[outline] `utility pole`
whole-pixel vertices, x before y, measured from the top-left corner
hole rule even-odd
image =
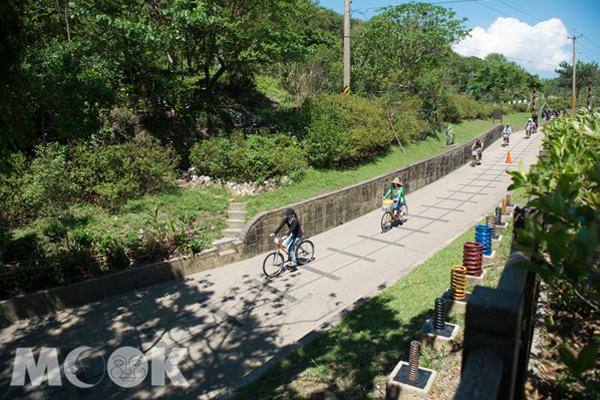
[[[343,91],[346,95],[350,93],[350,36],[351,30],[350,5],[352,0],[345,0],[344,29],[344,39],[343,62],[344,66],[343,77]]]
[[[572,31],[574,32],[573,37],[568,36],[568,39],[572,39],[573,41],[573,72],[572,93],[572,108],[574,111],[575,107],[576,85],[576,39],[583,36],[582,34],[578,36],[575,35],[575,29]]]

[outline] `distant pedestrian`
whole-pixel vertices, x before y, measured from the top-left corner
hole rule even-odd
[[[455,136],[451,125],[448,125],[448,126],[446,130],[446,145],[454,145],[455,141]]]

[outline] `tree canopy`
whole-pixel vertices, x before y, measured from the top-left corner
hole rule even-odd
[[[537,75],[533,76],[515,63],[509,62],[503,54],[491,53],[486,58],[487,62],[479,67],[472,75],[467,84],[467,90],[473,94],[475,98],[479,100],[500,101],[512,100],[519,97],[528,99],[532,84],[541,84]]]
[[[467,19],[454,19],[455,13],[442,7],[424,3],[409,2],[395,7],[382,8],[380,13],[369,20],[354,40],[353,49],[353,76],[366,91],[383,91],[396,87],[409,87],[420,74],[435,66],[443,56],[451,51],[450,44],[464,38],[468,33],[463,24]]]
[[[581,89],[588,86],[591,79],[593,85],[600,83],[600,73],[598,64],[596,62],[586,63],[578,59],[575,78],[576,97],[578,97]],[[559,74],[557,85],[566,89],[571,93],[573,77],[573,65],[564,61],[559,64],[561,66],[554,71]]]

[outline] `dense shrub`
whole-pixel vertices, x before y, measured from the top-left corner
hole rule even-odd
[[[312,165],[319,167],[349,165],[355,164],[366,158],[377,154],[390,144],[393,134],[388,126],[385,115],[385,111],[378,102],[362,98],[340,94],[336,95],[330,95],[320,94],[309,99],[304,105],[304,113],[309,122],[303,144],[307,157]]]
[[[422,140],[423,134],[431,128],[420,112],[422,106],[422,102],[420,98],[416,96],[402,96],[392,101],[394,105],[390,106],[389,111],[392,115],[391,119],[398,138],[403,143],[407,143],[416,140]],[[392,133],[392,140],[394,144],[398,142]]]
[[[550,98],[546,101],[551,110],[552,109],[571,109],[571,100],[570,98],[566,99],[562,98]],[[542,104],[538,104],[537,109],[538,107],[538,110],[543,103],[543,101],[540,101]]]
[[[302,151],[295,137],[289,136],[282,133],[272,135],[266,132],[246,136],[244,133],[238,131],[233,133],[229,138],[223,137],[209,138],[195,144],[190,151],[190,162],[202,173],[210,176],[233,181],[260,181],[285,175],[289,175],[306,167],[306,162]]]
[[[76,146],[72,151],[72,178],[82,189],[81,193],[84,197],[79,200],[87,202],[92,202],[109,205],[121,202],[126,199],[135,198],[148,193],[154,193],[172,186],[176,175],[176,168],[179,162],[179,157],[170,146],[161,146],[157,139],[144,135],[139,135],[132,140],[121,145],[90,147]]]
[[[36,148],[35,157],[29,158],[20,153],[13,154],[10,160],[12,171],[0,175],[0,194],[2,201],[0,208],[0,216],[6,221],[30,217],[34,215],[48,215],[76,203],[95,203],[111,207],[118,205],[127,199],[134,198],[164,189],[172,185],[175,177],[175,169],[179,158],[170,147],[161,146],[156,140],[148,136],[138,136],[131,141],[121,145],[95,146],[74,145],[69,147],[57,144],[41,145]]]
[[[484,113],[483,109],[480,103],[475,100],[456,94],[448,94],[442,103],[441,110],[443,121],[448,122],[455,123],[460,120],[465,119],[473,119],[482,117]]]
[[[527,205],[539,211],[540,218],[525,219],[524,229],[517,229],[520,239],[519,249],[531,255],[531,261],[518,263],[517,266],[536,273],[556,292],[560,304],[569,310],[568,319],[573,325],[582,323],[590,311],[597,312],[600,308],[600,193],[600,156],[597,150],[600,146],[600,118],[581,108],[576,115],[558,118],[551,123],[544,126],[543,148],[547,149],[547,155],[527,172],[521,163],[518,171],[508,171],[512,176],[513,183],[508,190],[525,188],[531,199]],[[578,378],[588,369],[595,368],[597,356],[597,343],[592,342],[588,344],[584,346],[576,359],[567,347],[559,349],[560,356],[572,375],[563,383],[567,388],[573,384],[594,383],[589,381],[576,382],[573,378]],[[565,343],[572,340],[573,328],[558,331]],[[597,379],[597,374],[589,374]]]

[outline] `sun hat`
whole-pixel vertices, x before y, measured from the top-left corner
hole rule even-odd
[[[397,185],[402,186],[402,184],[397,176],[391,183],[394,184],[399,184]]]
[[[288,208],[286,211],[286,215],[294,215],[295,213],[295,212],[292,208]]]

